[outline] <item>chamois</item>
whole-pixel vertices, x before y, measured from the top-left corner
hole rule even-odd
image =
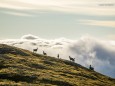
[[[43,51],[43,55],[47,55],[48,54]]]
[[[57,56],[59,60],[59,53]]]
[[[34,49],[32,49],[34,50],[32,51],[36,53],[38,49],[38,48]]]
[[[71,61],[75,62],[75,58],[73,58],[69,56],[70,61]]]
[[[89,69],[92,70],[94,70],[94,68],[90,65]]]

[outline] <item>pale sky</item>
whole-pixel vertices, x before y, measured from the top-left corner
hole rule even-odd
[[[84,35],[88,34],[95,37],[105,39],[114,39],[115,41],[115,0],[79,0],[81,1],[77,0],[0,0],[0,39],[13,38],[19,38],[24,35],[27,34],[31,34],[36,35],[43,38],[53,39],[63,37],[71,39],[77,39]]]

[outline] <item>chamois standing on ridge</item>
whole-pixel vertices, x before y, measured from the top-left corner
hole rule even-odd
[[[59,53],[57,56],[59,60]]]
[[[43,51],[43,55],[47,55],[48,54]]]
[[[32,52],[36,53],[38,49],[38,48],[32,50],[34,51]]]
[[[94,68],[90,65],[89,69],[92,70],[94,70]]]
[[[70,55],[69,57],[70,61],[71,61],[75,62],[75,58],[72,58]]]

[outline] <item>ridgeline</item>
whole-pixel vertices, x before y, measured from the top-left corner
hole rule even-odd
[[[109,77],[96,72],[88,69],[76,63],[74,63],[70,61],[56,58],[48,56],[46,56],[34,53],[27,50],[22,49],[11,46],[6,45],[4,44],[0,44],[0,86],[38,86],[115,86],[115,79]]]

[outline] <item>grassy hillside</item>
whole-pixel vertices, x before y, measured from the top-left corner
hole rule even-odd
[[[29,51],[6,45],[0,44],[0,86],[4,85],[7,86],[29,86],[27,85],[34,86],[115,86],[115,79],[105,76],[94,71],[92,71],[76,63],[71,62],[66,60],[58,59],[53,57],[36,54]]]

